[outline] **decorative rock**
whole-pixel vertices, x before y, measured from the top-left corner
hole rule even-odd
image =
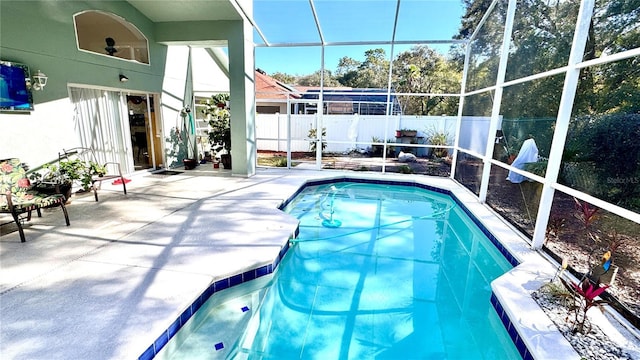
[[[592,324],[592,329],[588,334],[574,333],[572,323],[567,323],[567,308],[557,299],[547,292],[540,290],[532,293],[532,298],[536,301],[551,320],[583,359],[590,360],[615,359],[617,360],[622,359],[634,360],[633,357],[610,340],[607,337],[597,325]],[[569,320],[573,319],[570,316]]]

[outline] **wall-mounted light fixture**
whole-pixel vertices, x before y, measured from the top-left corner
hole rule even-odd
[[[120,74],[119,77],[119,81],[122,82],[127,82],[129,80],[128,77],[127,77],[124,75]]]
[[[32,77],[32,88],[35,90],[41,90],[46,86],[48,78],[45,74],[38,70]]]

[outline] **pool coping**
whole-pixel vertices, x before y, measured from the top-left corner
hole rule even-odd
[[[484,204],[480,203],[475,196],[466,189],[449,178],[429,177],[386,176],[361,174],[347,174],[333,175],[331,174],[314,176],[301,183],[299,187],[276,208],[281,209],[307,186],[337,182],[359,182],[401,185],[417,187],[448,195],[458,204],[514,267],[491,283],[492,292],[491,303],[523,359],[547,359],[551,358],[580,359],[578,354],[549,318],[532,298],[530,294],[553,277],[555,270],[551,263],[538,252],[531,248],[525,237]],[[245,269],[234,275],[212,282],[169,326],[137,359],[141,360],[151,360],[157,355],[207,300],[215,293],[239,284],[273,273],[279,264],[290,245],[288,236],[274,260],[251,269]]]

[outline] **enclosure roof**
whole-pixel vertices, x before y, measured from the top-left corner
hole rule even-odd
[[[239,20],[245,18],[254,26],[254,43],[258,46],[351,45],[360,43],[373,44],[388,44],[392,42],[410,44],[460,42],[452,38],[457,32],[463,12],[463,2],[458,0],[296,0],[220,0],[212,1],[190,0],[129,0],[127,1],[154,22],[223,20]]]

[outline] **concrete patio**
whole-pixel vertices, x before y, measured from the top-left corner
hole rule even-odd
[[[180,174],[165,176],[140,173],[131,177],[126,196],[121,187],[105,183],[100,193],[100,202],[95,202],[91,193],[73,196],[68,207],[71,225],[66,228],[60,208],[44,210],[42,218],[34,217],[25,227],[26,243],[21,243],[15,224],[2,224],[0,242],[0,351],[3,359],[137,359],[171,323],[213,282],[272,262],[297,226],[297,221],[275,208],[290,196],[313,172],[289,172],[261,169],[256,176],[249,178],[230,177],[227,172],[210,169],[210,163]],[[0,219],[5,223],[12,220],[10,216]]]

